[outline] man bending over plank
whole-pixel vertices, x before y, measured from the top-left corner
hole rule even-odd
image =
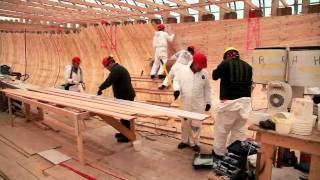
[[[131,83],[131,78],[129,73],[126,68],[115,62],[114,58],[110,56],[103,59],[102,63],[105,68],[110,71],[110,73],[106,80],[101,84],[97,93],[97,95],[102,95],[102,91],[107,88],[111,86],[112,86],[113,91],[114,95],[115,98],[120,99],[132,101],[134,101],[135,96],[135,92]],[[116,137],[118,142],[129,142],[130,140],[122,134],[120,133],[116,133],[115,137]],[[121,123],[130,130],[131,126],[130,121],[122,119],[121,118]]]

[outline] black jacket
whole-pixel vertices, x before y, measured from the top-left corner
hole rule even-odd
[[[130,100],[134,100],[135,94],[135,92],[131,83],[131,78],[129,72],[122,66],[118,64],[115,64],[112,68],[109,75],[105,81],[100,85],[99,89],[102,90],[103,90],[111,86],[112,85],[113,92],[115,97],[119,99]]]
[[[216,80],[221,79],[220,86],[220,100],[232,100],[237,99],[243,97],[251,97],[252,75],[252,67],[246,62],[238,58],[237,59],[227,60],[225,60],[221,63],[218,66],[214,71],[213,69],[212,76],[213,80]]]

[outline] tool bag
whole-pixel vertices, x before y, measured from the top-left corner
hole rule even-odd
[[[228,147],[228,153],[222,157],[222,159],[214,162],[213,165],[213,170],[217,175],[229,177],[227,178],[231,180],[246,179],[254,179],[254,175],[252,170],[248,169],[247,161],[247,157],[251,155],[256,154],[258,151],[259,147],[256,143],[248,141],[241,141],[237,140],[230,145]]]
[[[1,74],[6,75],[10,75],[11,71],[11,67],[7,65],[2,65],[1,64],[0,69]]]

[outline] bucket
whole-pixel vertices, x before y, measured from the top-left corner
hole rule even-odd
[[[292,126],[293,123],[291,114],[287,112],[280,112],[275,114],[274,114],[272,118],[276,125],[276,132],[280,133],[281,134],[289,134],[291,130]]]
[[[278,118],[276,121],[276,132],[280,133],[281,134],[289,134],[291,130],[292,125],[292,121],[291,120],[281,119],[283,118]]]

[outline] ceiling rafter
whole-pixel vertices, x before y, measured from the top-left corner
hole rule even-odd
[[[28,14],[38,16],[36,15],[51,17],[56,17],[58,16],[59,18],[66,19],[66,21],[81,21],[84,19],[91,19],[93,18],[87,17],[85,18],[81,16],[76,17],[76,18],[71,15],[72,16],[65,15],[67,14],[54,13],[49,9],[41,9],[28,6],[13,4],[8,3],[1,1],[0,2],[0,9],[5,10],[13,11],[14,12],[22,12]],[[19,9],[19,11],[16,10]]]
[[[20,31],[25,31],[23,30],[30,31],[47,31],[72,30],[77,30],[73,28],[69,28],[61,27],[57,25],[52,25],[34,24],[27,24],[18,22],[6,21],[0,21],[0,30]]]
[[[76,0],[61,0],[61,2],[67,2],[75,4],[84,5],[89,7],[93,7],[103,9],[114,11],[119,13],[127,15],[140,16],[144,16],[144,14],[139,13],[131,11],[125,10],[126,9],[114,8],[109,6],[103,5],[97,5],[99,4],[84,1]],[[140,19],[139,17],[138,19]]]
[[[59,8],[64,10],[70,12],[72,11],[77,13],[91,15],[96,17],[97,18],[112,19],[112,16],[110,15],[114,15],[118,16],[117,20],[127,20],[127,17],[123,18],[120,17],[118,13],[106,11],[97,10],[95,9],[78,6],[73,5],[69,4],[56,2],[45,0],[28,0],[28,3],[31,4],[36,4],[49,5],[54,8]],[[17,0],[19,1],[21,0]]]
[[[3,16],[18,18],[26,19],[30,19],[39,20],[55,22],[60,23],[68,23],[68,20],[64,19],[57,18],[53,17],[43,16],[29,14],[21,12],[14,11],[2,10],[0,8],[0,15]],[[82,22],[77,22],[80,23]]]
[[[135,0],[138,2],[143,3],[150,6],[155,8],[159,8],[160,10],[158,11],[165,10],[167,11],[161,11],[163,12],[167,12],[167,16],[169,16],[170,11],[178,13],[184,15],[188,15],[190,14],[185,11],[186,10],[182,11],[178,9],[179,10],[174,10],[174,9],[163,4],[161,4],[153,2],[146,0]],[[159,14],[162,12],[158,12]],[[154,13],[156,13],[155,11]]]
[[[98,16],[94,16],[83,13],[80,14],[75,11],[70,12],[60,8],[45,6],[47,5],[29,3],[25,2],[22,2],[18,0],[1,0],[0,3],[0,4],[7,3],[8,6],[10,4],[18,7],[30,9],[32,8],[34,11],[41,10],[41,11],[45,10],[46,12],[50,12],[54,13],[58,16],[69,16],[74,17],[76,14],[78,17],[85,18],[94,18]]]
[[[167,0],[174,3],[175,3],[180,6],[188,6],[191,4],[186,3],[188,2],[177,0]],[[196,8],[192,8],[202,13],[209,13],[205,8],[205,7],[200,8],[202,7],[194,7]]]
[[[234,10],[226,5],[226,3],[220,3],[220,1],[214,0],[208,0],[208,2],[213,4],[214,5],[218,6],[218,7],[227,11],[233,12]],[[232,2],[234,2],[233,0]]]
[[[289,7],[289,5],[287,1],[285,0],[280,0],[284,7]]]
[[[243,0],[244,2],[245,3],[249,5],[252,9],[258,9],[260,8],[253,3],[252,2],[251,0]]]

